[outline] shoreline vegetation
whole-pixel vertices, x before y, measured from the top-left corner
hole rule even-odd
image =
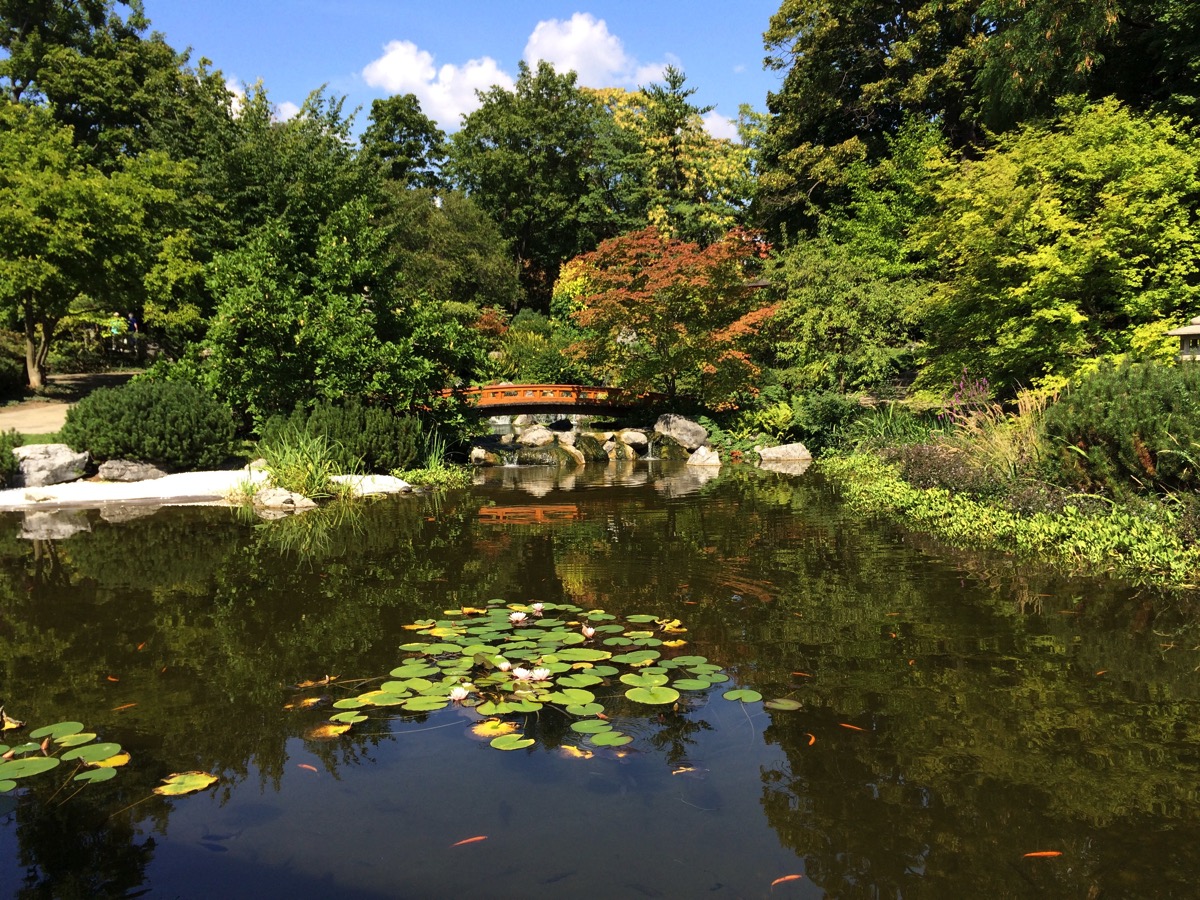
[[[1021,513],[994,502],[974,499],[943,488],[918,488],[904,480],[896,466],[871,453],[852,453],[844,456],[830,455],[816,462],[817,470],[831,478],[850,507],[859,513],[882,516],[911,529],[926,532],[957,548],[1000,551],[1062,568],[1073,574],[1105,572],[1144,585],[1192,590],[1200,586],[1200,546],[1188,545],[1180,533],[1178,513],[1159,503],[1155,520],[1115,502],[1088,510],[1067,503],[1060,512]]]

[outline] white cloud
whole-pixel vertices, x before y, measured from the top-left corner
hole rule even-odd
[[[603,87],[628,81],[630,74],[636,67],[636,62],[626,53],[622,41],[608,30],[606,22],[587,13],[576,13],[567,21],[555,19],[539,21],[529,38],[524,51],[524,59],[534,68],[540,59],[550,63],[561,73],[572,69],[578,73],[580,84],[592,87]]]
[[[710,111],[703,116],[704,127],[710,135],[719,139],[728,139],[735,142],[739,140],[736,121],[720,114],[715,111]]]
[[[283,122],[296,116],[300,111],[300,106],[290,101],[287,101],[273,105],[273,119],[278,122]]]
[[[606,22],[588,13],[576,13],[568,20],[551,19],[539,21],[527,42],[524,53],[524,60],[535,68],[539,59],[551,63],[558,72],[576,71],[580,85],[597,88],[619,86],[634,88],[662,81],[664,69],[670,64],[678,65],[678,58],[668,53],[664,62],[643,63],[627,53],[620,38],[610,32]]]
[[[362,75],[368,85],[386,90],[391,94],[411,93],[417,96],[425,113],[445,128],[451,130],[457,128],[461,115],[471,112],[479,106],[475,91],[487,89],[495,85],[511,90],[514,80],[490,56],[471,60],[461,66],[449,64],[436,67],[433,55],[408,41],[391,41],[384,48],[384,54],[363,68]]]
[[[239,116],[245,102],[245,90],[241,83],[232,78],[225,80],[225,88],[232,96],[231,106],[234,116]]]

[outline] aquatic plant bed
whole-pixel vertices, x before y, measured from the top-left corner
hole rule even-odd
[[[399,646],[409,657],[373,689],[334,702],[339,711],[308,733],[311,738],[332,738],[371,718],[364,710],[400,709],[401,714],[424,714],[456,705],[476,711],[482,720],[470,732],[500,750],[519,750],[537,743],[521,726],[530,715],[555,715],[575,738],[593,747],[621,747],[634,739],[618,727],[620,720],[645,714],[642,708],[669,706],[679,711],[730,676],[703,656],[676,653],[686,644],[681,620],[647,615],[629,615],[622,621],[603,610],[556,603],[509,603],[496,599],[481,608],[467,606],[445,611],[445,620],[424,620],[405,627],[426,638]],[[730,701],[757,702],[763,698],[756,690],[732,689],[723,694]],[[794,701],[779,700],[782,709],[798,708]],[[537,733],[554,732],[542,723]]]
[[[1144,583],[1175,587],[1194,587],[1200,578],[1200,548],[1186,545],[1170,526],[1171,510],[1162,510],[1165,525],[1113,506],[1107,515],[1084,514],[1070,505],[1060,514],[1039,513],[1023,515],[938,488],[916,488],[904,481],[894,467],[872,455],[857,454],[844,457],[830,457],[820,460],[820,470],[835,480],[848,503],[857,511],[883,515],[961,547],[994,549],[1062,566],[1073,572],[1107,571]]]

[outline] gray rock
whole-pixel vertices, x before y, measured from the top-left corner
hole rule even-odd
[[[576,443],[577,433],[572,431],[558,433],[558,440],[561,445],[574,447]]]
[[[271,510],[285,512],[291,512],[314,508],[318,505],[311,499],[301,494],[285,490],[281,488],[265,488],[254,494],[253,503],[256,509]]]
[[[812,455],[803,443],[798,442],[774,447],[756,448],[761,462],[799,461],[812,460]]]
[[[372,496],[412,492],[412,486],[404,480],[390,475],[370,474],[366,475],[345,475],[333,476],[332,480],[336,483],[349,485],[354,496]]]
[[[686,465],[694,467],[721,467],[721,461],[719,453],[711,448],[707,447],[700,447],[694,451],[687,461]]]
[[[36,444],[16,448],[12,451],[18,460],[19,469],[15,477],[15,487],[34,487],[73,482],[86,475],[90,460],[88,452],[77,453],[64,444]]]
[[[690,451],[694,451],[705,443],[708,437],[708,432],[704,427],[693,421],[682,416],[674,414],[667,414],[659,417],[655,425],[655,432],[671,438]]]
[[[537,425],[533,425],[522,432],[517,439],[518,443],[527,447],[542,447],[554,443],[556,437],[554,432],[543,426]]]
[[[113,482],[133,482],[157,479],[165,476],[169,473],[149,463],[126,460],[108,460],[100,464],[98,474],[102,480]]]
[[[587,461],[583,453],[574,446],[566,444],[560,444],[560,449],[566,452],[573,459],[577,466],[583,466]]]
[[[805,473],[812,464],[812,459],[807,460],[774,460],[760,461],[759,465],[762,469],[788,475],[801,475]]]
[[[644,452],[649,445],[649,441],[645,433],[637,430],[627,430],[619,433],[619,438],[620,442],[636,449],[639,453]]]
[[[82,510],[58,509],[60,510],[28,511],[24,513],[20,537],[29,540],[59,540],[68,538],[80,532],[91,532],[91,527],[86,512]]]

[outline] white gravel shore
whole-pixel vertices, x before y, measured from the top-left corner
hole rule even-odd
[[[231,505],[230,496],[244,494],[248,485],[265,487],[267,476],[261,469],[244,468],[235,470],[180,473],[156,479],[134,482],[79,481],[40,487],[18,488],[0,491],[0,511],[17,511],[35,508],[100,507],[115,503],[128,503],[166,505]],[[338,476],[337,480],[352,483],[357,495],[396,493],[411,490],[405,481],[387,476]]]

